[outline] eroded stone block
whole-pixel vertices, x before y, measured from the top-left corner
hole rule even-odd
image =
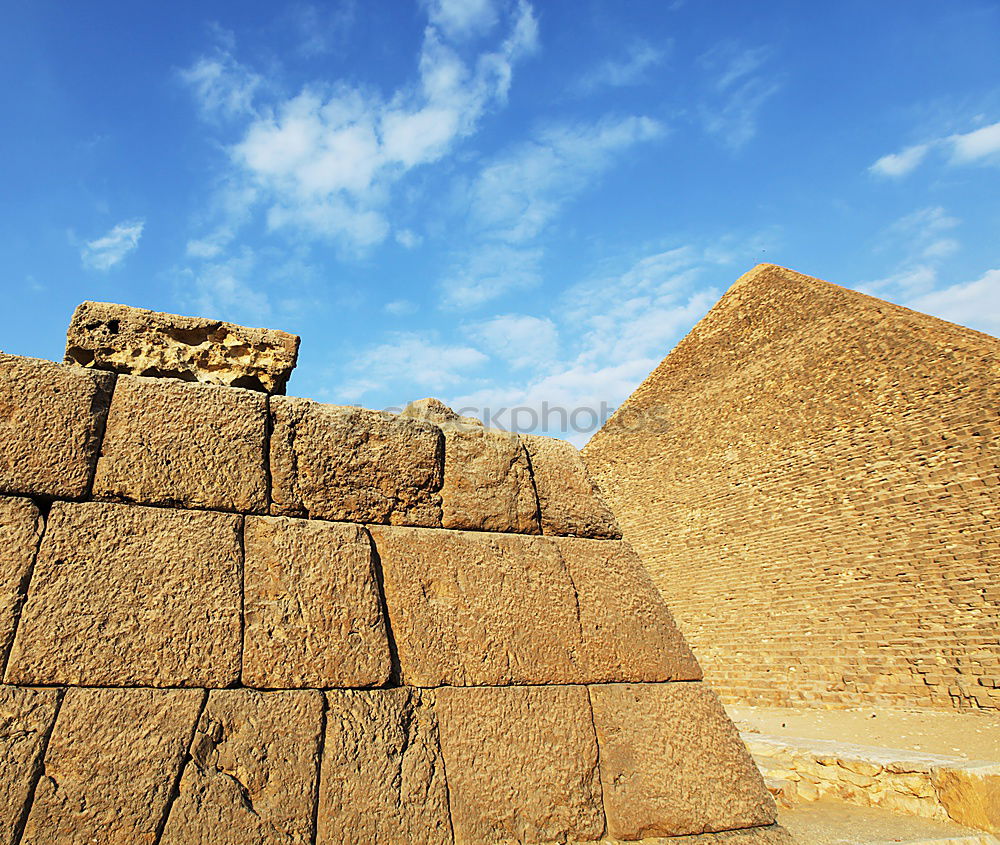
[[[45,755],[44,770],[38,783],[21,845],[49,845],[53,843],[96,843],[120,845],[154,843],[196,723],[204,692],[195,690],[103,689],[72,688],[67,691]]]
[[[44,361],[0,353],[0,492],[76,499],[89,492],[115,377],[106,373],[89,372]]]
[[[0,666],[2,666],[13,639],[17,614],[21,605],[43,525],[37,506],[29,499],[0,497]]]
[[[452,823],[456,842],[573,842],[599,839],[604,828],[597,750],[586,688],[577,686],[549,687],[442,688],[435,693],[442,748],[447,771]]]
[[[318,845],[388,842],[448,843],[452,842],[444,767],[439,746],[437,721],[432,707],[421,699],[431,694],[408,688],[366,691],[336,690],[326,692],[328,704],[316,838]]]
[[[267,512],[267,490],[265,459],[266,397],[247,390],[220,390],[211,386],[122,375],[117,382],[94,484],[94,496],[150,504],[164,504],[247,512]]]
[[[305,845],[311,841],[323,704],[321,691],[256,692],[250,689],[212,690],[191,744],[191,751],[161,841],[185,845],[196,842],[241,845],[248,843],[298,843]]]
[[[26,805],[31,788],[41,770],[41,757],[56,714],[59,691],[54,689],[38,689],[0,686],[0,844],[13,845],[20,824],[29,809]]]
[[[65,362],[83,367],[134,375],[171,378],[282,394],[296,361],[300,337],[282,331],[246,327],[220,321],[162,313],[110,303],[84,302],[74,312],[67,334]]]
[[[238,678],[240,659],[240,574],[239,517],[235,515],[100,503],[56,503],[52,506],[7,668],[7,682],[24,684],[125,685],[226,687]]]
[[[273,428],[271,439],[272,515],[304,515],[329,520],[427,526],[441,525],[441,488],[443,460],[443,443],[440,429],[433,424],[392,414],[344,406],[322,405],[305,399],[275,396],[271,401]]]
[[[589,688],[600,755],[600,768],[609,837],[629,840],[655,836],[675,836],[767,825],[775,822],[775,804],[737,732],[712,691],[698,683],[594,685]]]
[[[248,517],[245,524],[244,633],[243,681],[247,686],[271,688],[378,686],[387,680],[391,666],[386,630],[374,572],[371,542],[364,530],[357,526],[281,517]]]
[[[555,438],[522,434],[521,438],[530,457],[532,472],[539,502],[542,533],[547,534],[593,538],[619,539],[621,535],[617,522],[590,478],[579,451],[569,442]]]

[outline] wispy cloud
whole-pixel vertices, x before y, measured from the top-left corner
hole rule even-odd
[[[899,256],[894,270],[888,276],[860,283],[859,289],[878,295],[892,297],[897,301],[932,289],[937,282],[938,272],[944,260],[960,249],[960,242],[951,234],[962,222],[939,206],[932,206],[919,209],[898,219],[882,231],[875,244],[875,251]]]
[[[230,120],[255,115],[254,98],[262,85],[263,77],[237,61],[232,52],[232,35],[219,32],[222,42],[211,55],[200,58],[191,66],[180,71],[180,79],[191,88],[203,118],[212,121]]]
[[[750,141],[756,134],[759,114],[764,104],[780,90],[781,84],[775,73],[765,68],[772,55],[771,49],[763,46],[747,47],[732,41],[724,41],[701,56],[700,63],[707,75],[708,86],[700,111],[704,129],[732,149],[738,149]]]
[[[956,284],[932,291],[904,302],[906,306],[958,324],[966,326],[1000,337],[1000,288],[1000,269],[991,269],[978,279],[970,282]]]
[[[906,176],[927,160],[931,152],[937,152],[944,163],[951,166],[974,165],[1000,165],[1000,121],[963,133],[958,133],[931,139],[922,143],[909,146],[897,152],[882,156],[868,168],[876,176],[890,178],[900,178]]]
[[[322,7],[312,3],[298,3],[289,7],[286,19],[299,39],[298,52],[308,58],[325,55],[332,52],[344,43],[357,18],[357,0],[338,0]]]
[[[427,11],[431,24],[437,27],[448,37],[455,40],[463,40],[487,34],[498,22],[499,13],[493,0],[426,0],[423,4]]]
[[[121,262],[137,248],[146,223],[142,220],[130,220],[115,225],[106,235],[86,243],[81,250],[81,260],[85,266],[98,270],[107,271]]]
[[[651,69],[662,63],[672,45],[668,42],[660,47],[655,47],[644,40],[637,40],[630,45],[624,58],[610,59],[602,63],[581,78],[575,87],[578,93],[587,94],[603,87],[624,87],[638,84],[647,80]]]
[[[536,368],[556,358],[558,349],[558,330],[552,319],[523,314],[505,314],[467,325],[465,331],[467,335],[478,342],[482,348],[505,362],[513,369]]]

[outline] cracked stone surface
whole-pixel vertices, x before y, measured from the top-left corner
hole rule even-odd
[[[0,667],[6,658],[13,639],[16,616],[21,603],[43,526],[43,521],[36,505],[30,499],[0,497]]]
[[[317,845],[352,845],[359,842],[397,842],[448,843],[452,842],[444,767],[439,747],[438,728],[430,693],[404,688],[366,691],[332,690],[327,692],[328,706],[317,825]]]
[[[387,635],[374,571],[372,548],[367,534],[358,526],[280,517],[247,517],[245,528],[244,610],[245,622],[242,680],[246,686],[272,688],[379,686],[387,681],[391,667]]]
[[[267,845],[274,843],[309,845],[311,838],[324,696],[318,691],[257,692],[249,689],[213,690],[195,732],[188,761],[163,833],[162,843],[212,842],[221,845]]]
[[[88,301],[79,305],[73,315],[67,334],[65,363],[118,373],[193,381],[283,394],[286,383],[296,363],[300,337],[282,331],[247,327],[220,321],[162,313],[115,304]]]
[[[49,845],[53,843],[100,843],[104,845],[132,845],[136,843],[154,843],[193,730],[204,695],[200,690],[100,689],[72,688],[66,692],[45,756],[44,771],[38,783],[21,845]]]
[[[299,398],[273,397],[270,404],[273,426],[270,449],[272,482],[272,515],[305,515],[326,520],[403,525],[436,526],[441,525],[441,490],[443,463],[443,443],[440,429],[432,424],[387,413],[345,406],[325,405]]]
[[[204,511],[185,511],[101,503],[55,503],[51,509],[7,668],[6,682],[28,684],[188,686],[225,687],[237,679],[240,663],[240,550],[238,533],[241,517]]]
[[[3,775],[0,779],[0,844],[11,845],[15,842],[17,829],[33,783],[41,763],[41,754],[55,718],[59,693],[57,689],[40,689],[0,686],[0,771]]]
[[[448,777],[452,823],[457,843],[510,842],[569,842],[599,839],[604,828],[597,748],[586,687],[565,687],[443,688],[435,693],[442,748]]]
[[[249,512],[265,512],[267,507],[267,484],[265,464],[266,397],[248,390],[220,390],[207,385],[125,376],[117,380],[94,484],[94,496],[140,503]]]
[[[46,361],[0,353],[0,492],[17,494],[78,498],[89,492],[115,377],[107,373],[87,372]]]

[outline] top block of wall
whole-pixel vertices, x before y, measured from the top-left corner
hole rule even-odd
[[[65,363],[96,369],[135,375],[172,378],[281,394],[296,363],[300,337],[282,331],[246,327],[220,321],[162,313],[110,303],[84,302],[75,310],[67,334]]]

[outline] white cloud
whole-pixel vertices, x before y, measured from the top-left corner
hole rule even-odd
[[[206,263],[197,272],[189,270],[184,273],[181,281],[179,298],[196,314],[242,322],[260,323],[272,316],[273,310],[267,294],[253,285],[248,281],[257,266],[256,256],[252,250],[245,248],[238,255],[227,260]]]
[[[505,314],[465,326],[466,333],[490,353],[505,361],[514,369],[537,367],[549,363],[556,357],[558,350],[558,329],[551,319],[522,314]]]
[[[640,40],[630,44],[627,57],[620,60],[607,60],[589,73],[584,75],[575,88],[582,93],[589,93],[601,87],[624,87],[637,84],[646,80],[649,70],[662,62],[666,55],[666,50],[656,48],[647,42]],[[665,46],[669,48],[672,45],[668,42]]]
[[[971,282],[958,284],[929,292],[904,302],[907,307],[962,325],[967,326],[1000,337],[1000,268],[987,271],[980,279]]]
[[[420,245],[424,240],[421,236],[409,229],[401,229],[396,231],[395,236],[396,241],[402,246],[407,249],[413,249]]]
[[[298,3],[289,8],[287,18],[299,40],[298,52],[305,57],[314,57],[330,53],[345,41],[357,17],[357,0],[340,0],[329,6],[319,7],[311,3]]]
[[[897,153],[884,155],[868,168],[877,175],[894,178],[898,178],[908,174],[922,162],[931,147],[928,143],[910,146]]]
[[[382,307],[386,312],[394,316],[405,316],[413,314],[418,310],[416,304],[406,299],[398,299],[387,303]]]
[[[952,147],[952,159],[954,163],[961,164],[975,163],[985,159],[993,159],[1000,151],[1000,122],[962,134],[951,135],[948,139]]]
[[[709,90],[700,109],[703,124],[706,131],[716,136],[726,145],[733,149],[741,148],[756,135],[758,116],[763,105],[780,90],[781,84],[773,74],[762,72],[773,51],[766,47],[746,48],[732,41],[724,41],[704,54],[699,61],[709,76]]]
[[[464,254],[440,284],[443,293],[442,306],[449,309],[465,310],[478,307],[510,291],[531,288],[541,281],[541,270],[542,250],[538,248],[519,247],[501,243],[484,243],[476,246]]]
[[[425,4],[431,24],[439,28],[450,38],[458,40],[487,34],[497,23],[499,16],[493,0],[427,0]]]
[[[86,243],[81,250],[81,260],[85,266],[99,270],[108,270],[117,265],[136,249],[144,229],[145,222],[141,220],[130,220],[115,225],[106,235]]]
[[[945,162],[952,166],[983,164],[1000,164],[1000,121],[965,133],[958,133],[931,139],[927,141],[881,157],[868,170],[880,176],[898,178],[907,175],[927,159],[930,152],[935,150],[946,155]]]
[[[900,254],[893,271],[885,277],[860,283],[857,289],[880,296],[891,296],[897,299],[913,296],[932,289],[937,282],[939,269],[944,259],[960,250],[960,242],[948,234],[962,222],[939,206],[929,206],[915,211],[895,221],[880,234],[875,247],[876,251]]]
[[[263,81],[261,76],[238,62],[227,49],[219,49],[213,56],[201,58],[190,67],[180,72],[181,79],[192,88],[203,117],[210,120],[231,119],[254,114],[253,100]]]

